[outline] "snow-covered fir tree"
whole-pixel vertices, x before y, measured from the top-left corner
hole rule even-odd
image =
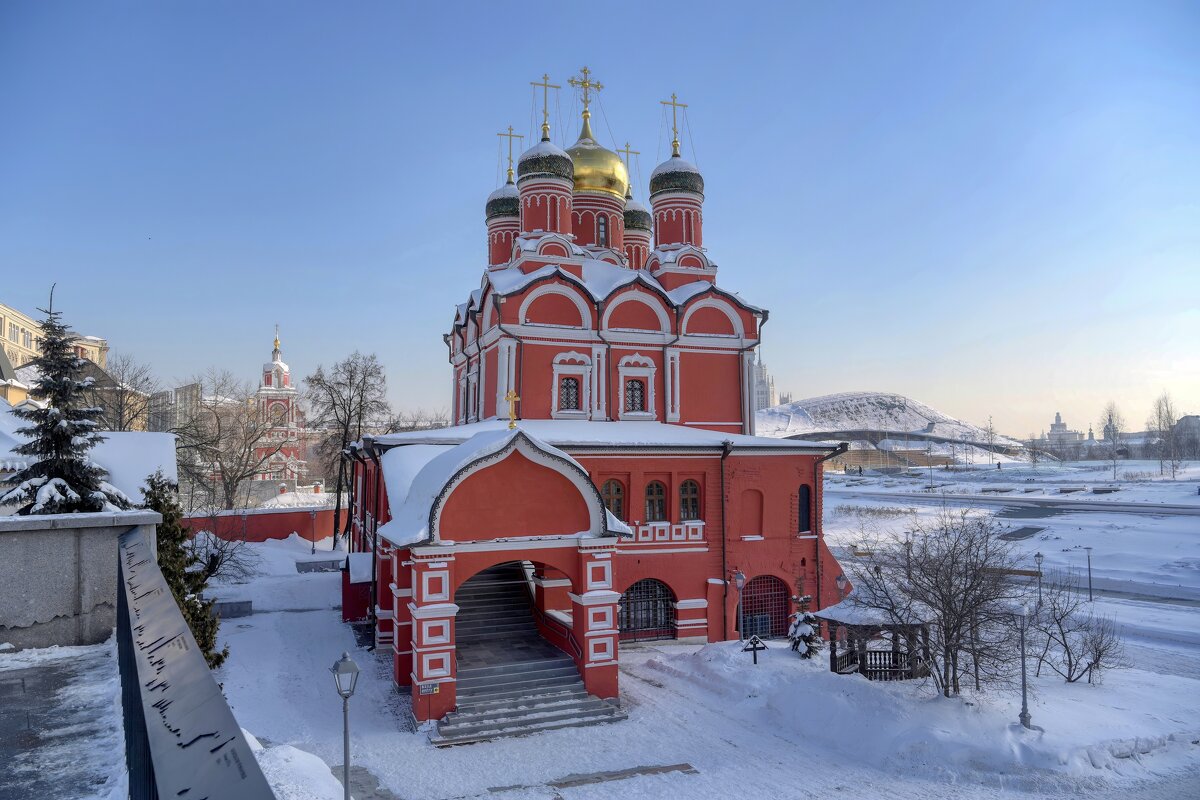
[[[820,652],[823,643],[820,634],[819,620],[808,610],[812,597],[807,595],[800,598],[800,610],[792,615],[788,634],[793,651],[799,652],[802,658],[812,658]]]
[[[30,440],[15,449],[16,453],[36,459],[31,465],[5,480],[11,488],[0,496],[0,506],[18,505],[18,514],[57,514],[122,510],[132,507],[129,498],[107,482],[108,473],[89,458],[89,452],[103,437],[96,432],[102,409],[86,405],[85,394],[94,379],[82,375],[83,360],[73,350],[74,335],[53,307],[53,293],[42,327],[42,354],[37,362],[40,374],[31,391],[31,396],[46,406],[14,409],[13,413],[30,424],[16,431]]]

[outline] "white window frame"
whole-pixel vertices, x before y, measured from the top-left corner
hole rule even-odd
[[[586,420],[591,418],[592,398],[592,361],[586,354],[574,351],[567,351],[556,356],[552,364],[553,378],[551,386],[551,417],[555,419],[569,419]],[[560,380],[564,377],[575,377],[579,382],[580,400],[579,409],[559,409],[559,390]]]
[[[620,359],[618,366],[620,393],[618,415],[619,420],[657,420],[655,381],[656,368],[652,360],[638,353]],[[627,383],[631,379],[642,379],[646,386],[646,411],[626,411],[625,395]]]

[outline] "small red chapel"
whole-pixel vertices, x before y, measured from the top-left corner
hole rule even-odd
[[[416,719],[442,721],[442,735],[452,741],[484,736],[488,711],[516,702],[545,708],[536,727],[553,727],[555,703],[599,722],[617,704],[620,648],[642,640],[721,641],[744,635],[783,636],[800,596],[812,595],[815,608],[836,603],[839,568],[822,538],[822,462],[840,450],[817,443],[754,437],[753,363],[767,311],[716,285],[718,268],[703,245],[704,178],[696,167],[682,158],[675,128],[671,157],[652,171],[648,210],[634,199],[625,162],[594,139],[588,102],[598,86],[586,70],[571,84],[582,89],[582,126],[577,143],[564,151],[551,142],[548,112],[543,111],[542,140],[526,151],[486,203],[487,267],[444,337],[453,374],[452,427],[367,438],[347,453],[353,464],[351,568],[371,591],[347,592],[346,613],[373,618],[376,645],[392,654],[394,683],[410,692]]]

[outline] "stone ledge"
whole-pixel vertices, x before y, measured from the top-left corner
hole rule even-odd
[[[156,512],[139,509],[129,511],[44,515],[8,516],[0,517],[0,534],[63,529],[83,529],[132,526],[141,525],[156,525],[162,521],[161,515]]]

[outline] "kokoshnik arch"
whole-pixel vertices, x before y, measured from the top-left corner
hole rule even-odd
[[[703,246],[704,177],[681,156],[676,128],[670,157],[651,173],[648,210],[633,198],[626,163],[592,136],[587,73],[579,141],[565,151],[551,143],[548,113],[543,113],[542,140],[521,154],[507,181],[486,199],[487,267],[444,336],[452,372],[453,427],[368,438],[352,448],[352,551],[371,555],[370,592],[346,592],[346,616],[374,619],[376,645],[392,652],[395,684],[410,689],[417,719],[440,719],[456,708],[456,621],[462,584],[487,569],[513,563],[539,634],[573,660],[590,695],[617,699],[621,643],[656,637],[701,642],[738,638],[738,598],[730,577],[740,570],[748,579],[741,624],[746,634],[783,635],[798,597],[813,594],[817,608],[838,602],[834,578],[842,572],[824,543],[821,529],[822,461],[838,449],[816,443],[754,437],[753,360],[767,312],[717,285],[717,267]]]

